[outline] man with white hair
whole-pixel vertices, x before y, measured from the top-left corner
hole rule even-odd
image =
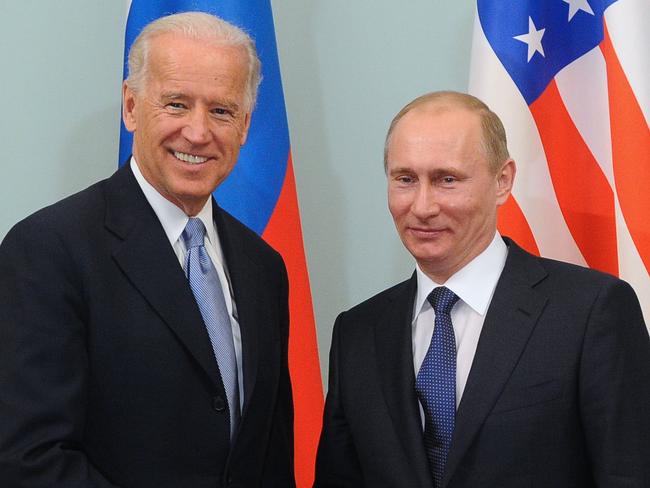
[[[231,173],[246,138],[260,78],[260,64],[252,40],[239,28],[205,13],[182,13],[158,19],[144,28],[129,53],[129,76],[123,85],[123,121],[135,137],[131,161],[109,178],[28,217],[11,230],[0,247],[0,487],[290,487],[295,486],[293,471],[293,411],[288,366],[288,284],[283,259],[254,233],[219,207],[211,193]]]

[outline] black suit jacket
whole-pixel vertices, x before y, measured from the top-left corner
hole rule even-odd
[[[293,487],[293,412],[287,360],[288,325],[287,278],[282,258],[245,226],[214,205],[214,216],[232,283],[242,338],[244,398],[241,422],[231,445],[226,398],[207,332],[185,276],[157,218],[127,165],[109,178],[27,218],[11,230],[0,247],[0,487],[211,487]]]
[[[456,426],[442,486],[451,488],[566,487],[650,487],[650,343],[636,295],[624,281],[587,269],[532,256],[508,240],[508,258],[488,310],[464,393],[457,412]],[[335,324],[331,349],[329,388],[317,461],[315,487],[429,488],[433,486],[423,444],[421,421],[415,392],[411,333],[412,309],[417,285],[414,277],[341,314]]]

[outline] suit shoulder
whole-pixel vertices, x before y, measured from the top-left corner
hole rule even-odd
[[[548,258],[543,258],[539,257],[539,262],[554,280],[566,287],[580,286],[585,287],[593,286],[600,287],[606,284],[627,283],[615,276],[592,268],[588,268],[580,265],[565,262]]]
[[[101,223],[101,218],[98,217],[98,211],[104,207],[103,185],[106,180],[102,180],[82,190],[38,210],[19,221],[11,228],[4,240],[15,238],[31,237],[35,232],[43,239],[47,239],[49,234],[70,233],[88,223]]]
[[[585,290],[593,288],[597,289],[607,284],[612,285],[625,283],[624,281],[613,275],[583,266],[545,257],[540,257],[529,253],[511,240],[511,239],[503,237],[510,250],[506,264],[506,269],[510,263],[512,269],[525,270],[524,273],[531,282],[542,282],[545,286],[549,285],[560,291],[569,288],[577,288]]]
[[[347,310],[340,314],[350,317],[356,317],[381,316],[387,307],[391,307],[394,303],[399,303],[403,305],[404,301],[413,300],[415,291],[415,287],[414,278],[410,278],[386,289],[380,292]]]
[[[261,255],[275,258],[282,261],[280,254],[256,233],[229,213],[221,208],[219,208],[219,212],[227,228],[227,232],[232,240],[239,243],[244,244],[252,251],[254,255]]]
[[[508,239],[509,251],[503,276],[508,276],[509,287],[521,285],[525,287],[532,286],[537,291],[550,298],[555,305],[578,311],[588,312],[595,305],[606,302],[608,307],[628,307],[640,310],[638,298],[631,285],[618,277],[594,269],[553,259],[531,255]]]
[[[642,318],[642,314],[638,297],[633,287],[626,281],[610,274],[593,269],[556,260],[541,258],[550,278],[547,288],[556,296],[569,297],[575,303],[579,300],[586,300],[585,305],[594,304],[601,302],[612,310],[624,308],[629,312],[635,311]]]

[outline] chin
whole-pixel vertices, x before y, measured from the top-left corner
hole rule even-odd
[[[195,179],[185,179],[178,181],[176,187],[178,195],[182,195],[188,198],[193,198],[198,199],[210,194],[217,185],[216,183],[212,184],[212,179],[208,180],[207,178],[199,178]]]
[[[447,249],[442,249],[440,245],[428,242],[423,243],[421,242],[410,242],[405,244],[410,253],[417,259],[432,260],[439,259],[446,254]]]

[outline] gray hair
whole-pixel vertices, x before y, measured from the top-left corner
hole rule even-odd
[[[482,130],[482,149],[488,160],[491,170],[496,173],[500,167],[509,157],[506,134],[503,124],[497,115],[489,109],[487,105],[478,98],[468,94],[452,91],[438,91],[425,94],[415,99],[402,108],[393,119],[390,125],[386,136],[384,150],[384,169],[387,170],[387,156],[392,134],[396,126],[403,116],[415,108],[425,105],[433,105],[442,110],[446,110],[454,108],[463,108],[479,114]]]
[[[261,63],[258,57],[253,41],[248,34],[241,29],[216,16],[201,12],[185,12],[159,18],[145,26],[132,44],[128,57],[128,77],[126,81],[130,89],[137,93],[142,93],[148,74],[148,57],[151,40],[161,34],[177,34],[192,39],[203,40],[217,44],[244,48],[248,58],[248,74],[246,96],[247,108],[252,111],[256,101],[258,88],[261,81]]]

